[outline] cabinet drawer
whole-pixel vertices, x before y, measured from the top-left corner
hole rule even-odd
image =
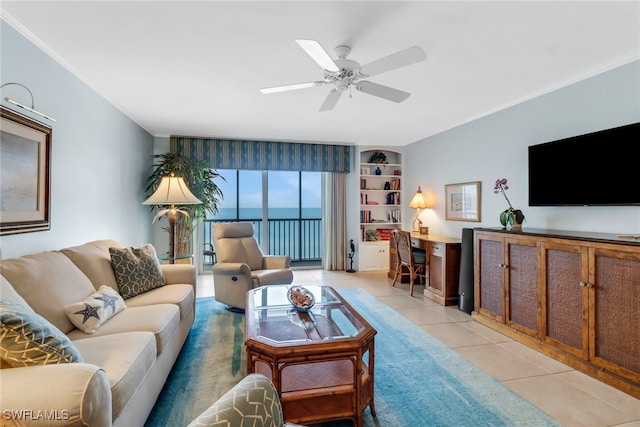
[[[437,257],[444,257],[445,249],[445,245],[441,243],[436,243],[431,246],[431,249],[430,254]]]

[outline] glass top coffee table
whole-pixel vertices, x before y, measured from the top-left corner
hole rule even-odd
[[[377,331],[331,287],[311,285],[303,287],[314,295],[315,303],[309,311],[299,311],[287,300],[287,291],[292,285],[271,285],[250,290],[247,295],[246,322],[246,342],[248,373],[262,373],[272,380],[280,396],[285,420],[289,422],[304,424],[351,418],[358,427],[362,426],[362,413],[368,405],[375,418],[373,397],[374,383],[374,338]]]

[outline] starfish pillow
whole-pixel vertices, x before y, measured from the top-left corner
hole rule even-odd
[[[65,306],[65,311],[71,322],[78,328],[87,333],[95,333],[99,327],[116,314],[121,311],[126,307],[124,300],[117,291],[108,286],[103,285],[94,293],[79,302]]]

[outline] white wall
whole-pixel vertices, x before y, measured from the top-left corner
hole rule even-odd
[[[463,227],[499,227],[498,214],[509,206],[502,195],[492,192],[496,179],[507,178],[509,187],[507,194],[515,209],[523,209],[526,219],[523,227],[611,233],[640,233],[640,207],[528,207],[528,171],[527,146],[640,121],[640,60],[599,75],[404,147],[404,188],[411,193],[420,185],[425,193],[436,203],[432,212],[426,211],[420,216],[433,234],[460,237]],[[448,184],[481,180],[481,222],[445,221],[444,186]],[[404,229],[410,229],[415,212],[405,206],[403,216]],[[621,167],[638,167],[631,162],[621,162]],[[621,160],[630,159],[631,153],[620,153]],[[553,171],[549,171],[549,180],[553,182]],[[413,194],[404,197],[407,203]],[[640,172],[638,183],[640,192]]]
[[[7,258],[84,243],[93,239],[112,238],[129,247],[151,241],[151,215],[146,206],[142,205],[146,178],[152,170],[153,138],[140,127],[37,47],[17,32],[4,21],[0,21],[0,74],[2,83],[17,82],[26,85],[33,93],[36,109],[58,120],[54,122],[38,119],[52,126],[51,193],[51,230],[0,237],[1,258]],[[24,104],[31,103],[28,91],[13,84],[2,89],[2,105],[15,110],[4,98],[8,96]]]

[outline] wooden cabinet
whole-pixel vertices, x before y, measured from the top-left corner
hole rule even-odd
[[[640,242],[620,239],[613,235],[542,230],[528,230],[520,232],[508,232],[500,230],[476,229],[474,234],[475,274],[475,296],[474,319],[592,376],[636,397],[640,397]]]
[[[431,235],[423,235],[413,232],[412,237],[412,245],[425,251],[427,255],[426,285],[424,292],[425,296],[443,305],[456,305],[458,301],[458,287],[461,245],[460,239]],[[394,278],[397,259],[397,252],[390,243],[389,248],[389,278]]]

